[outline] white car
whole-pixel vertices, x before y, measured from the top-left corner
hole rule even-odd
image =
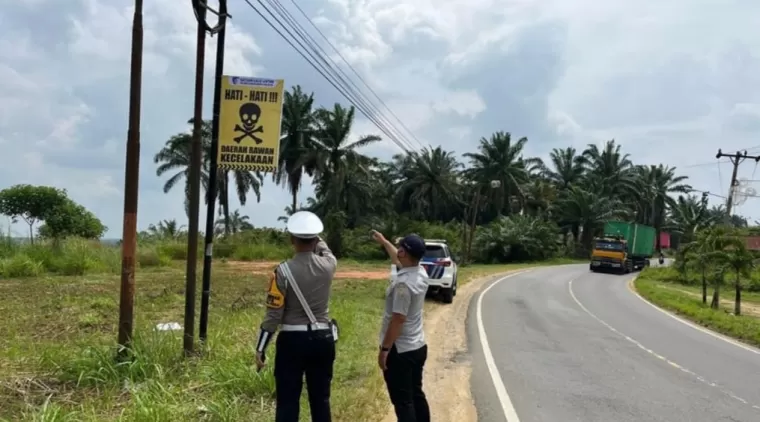
[[[452,303],[457,290],[457,281],[458,267],[445,240],[433,239],[425,239],[426,252],[420,263],[428,274],[428,292],[431,294],[440,294],[444,303]],[[394,276],[397,271],[396,266],[391,264],[391,275]]]

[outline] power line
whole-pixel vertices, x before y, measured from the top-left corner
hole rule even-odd
[[[340,77],[336,77],[330,71],[330,67],[318,62],[320,60],[324,61],[324,57],[320,56],[318,51],[309,51],[299,39],[270,10],[268,10],[261,0],[257,0],[260,6],[268,13],[271,18],[279,24],[282,30],[279,28],[268,18],[249,0],[244,1],[300,55],[308,63],[355,107],[394,143],[407,153],[410,153],[411,148],[409,142],[402,138],[395,136],[394,132],[387,127],[385,123],[374,116],[371,110],[365,109],[363,99],[360,94],[353,91],[340,83]],[[292,39],[292,40],[281,31],[284,30]],[[297,48],[293,41],[298,44],[302,49]]]
[[[373,95],[391,114],[396,120],[415,140],[418,144],[422,145],[422,144],[413,133],[386,104],[369,85],[364,79],[329,40],[325,35],[313,22],[298,4],[295,0],[291,0],[291,2],[301,14],[325,41],[347,66],[367,88]]]
[[[721,195],[710,192],[692,188],[692,189],[689,190],[689,193],[697,192],[700,193],[715,197],[723,199],[726,199],[726,197]]]
[[[730,163],[730,161],[712,161],[714,162],[709,162],[699,163],[688,165],[680,167],[680,168],[684,169],[685,168],[693,168],[698,167],[711,166],[715,165],[719,167],[720,164],[723,164]]]
[[[375,118],[382,123],[385,129],[393,133],[397,140],[403,140],[406,146],[411,146],[409,140],[394,127],[376,106],[361,94],[360,90],[356,85],[336,63],[328,61],[326,52],[294,17],[290,13],[282,4],[279,0],[266,0],[275,11],[300,37],[310,48],[312,52],[316,55],[322,66],[330,72],[333,77],[341,82],[344,89],[348,90],[353,96],[354,100],[366,110],[370,110],[375,114]],[[350,83],[353,87],[349,86]]]

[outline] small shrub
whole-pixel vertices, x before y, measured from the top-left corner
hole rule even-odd
[[[175,240],[171,240],[171,241],[159,243],[156,247],[159,254],[167,257],[171,260],[186,260],[188,255],[187,252],[187,242],[180,242]]]
[[[45,269],[41,262],[36,261],[24,254],[18,254],[11,257],[0,260],[0,275],[3,278],[12,278],[35,277],[44,273]]]
[[[137,253],[137,262],[140,267],[157,267],[169,265],[171,261],[170,257],[160,254],[157,248],[140,248]]]

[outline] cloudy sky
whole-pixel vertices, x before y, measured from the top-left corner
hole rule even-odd
[[[577,148],[615,138],[637,163],[666,163],[689,175],[695,188],[725,194],[732,167],[715,159],[716,150],[760,152],[760,43],[755,29],[760,3],[754,0],[348,0],[306,0],[299,3],[423,144],[441,145],[461,153],[474,148],[479,138],[500,129],[529,138],[528,154],[544,156],[553,148],[573,145]],[[0,189],[20,182],[65,187],[72,198],[95,212],[110,229],[107,237],[120,237],[129,73],[132,0],[3,0],[0,18]],[[181,189],[164,195],[152,158],[169,136],[189,129],[185,121],[192,115],[196,23],[189,1],[145,1],[145,34],[139,227],[172,217],[185,222]],[[228,0],[233,20],[227,38],[225,73],[280,78],[314,92],[321,105],[341,101],[340,95],[241,0]],[[267,182],[260,203],[251,200],[242,210],[257,225],[275,226],[289,200],[287,192]],[[204,114],[210,117],[213,64],[215,39],[208,39]],[[750,199],[736,212],[760,220],[760,199]],[[400,150],[388,141],[367,151],[385,157]],[[740,166],[739,177],[760,180],[753,161]],[[368,121],[358,120],[355,135],[378,132]],[[290,0],[282,2],[299,17]],[[312,193],[306,188],[302,200]]]

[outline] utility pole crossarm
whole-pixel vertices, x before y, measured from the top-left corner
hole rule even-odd
[[[760,161],[760,156],[748,155],[746,150],[744,151],[738,151],[732,154],[724,154],[720,148],[716,155],[716,159],[719,159],[723,157],[728,157],[733,166],[732,176],[726,203],[726,223],[730,223],[731,214],[733,203],[733,198],[735,189],[738,184],[737,177],[739,165],[747,159],[753,159],[756,163]]]

